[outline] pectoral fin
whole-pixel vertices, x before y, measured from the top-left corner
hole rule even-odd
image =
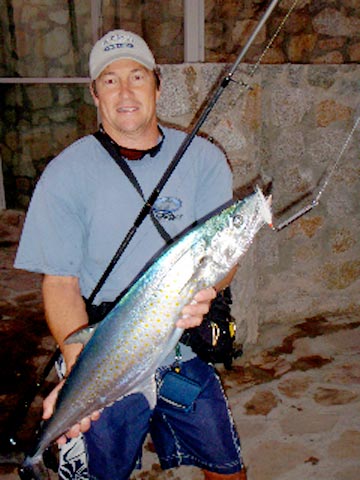
[[[154,409],[157,402],[156,397],[156,384],[155,377],[153,374],[151,377],[146,380],[146,382],[144,382],[134,388],[133,390],[129,392],[129,394],[136,393],[142,393],[148,401],[150,409]]]
[[[86,345],[93,335],[99,325],[99,323],[92,325],[81,329],[75,332],[68,337],[66,339],[64,343],[67,345],[76,343],[80,343],[84,345]]]

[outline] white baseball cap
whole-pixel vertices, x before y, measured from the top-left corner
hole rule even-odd
[[[143,65],[150,70],[154,70],[156,65],[154,57],[146,42],[138,35],[129,31],[121,30],[114,30],[109,32],[96,42],[90,54],[89,63],[89,67],[91,80],[95,80],[108,65],[119,59],[131,59]]]

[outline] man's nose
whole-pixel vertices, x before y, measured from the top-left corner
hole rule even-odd
[[[118,92],[120,96],[122,96],[127,97],[132,95],[133,91],[131,84],[128,82],[120,82]]]

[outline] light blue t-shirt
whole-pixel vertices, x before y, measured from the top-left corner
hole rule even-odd
[[[49,163],[38,182],[28,210],[14,267],[40,273],[65,276],[75,276],[79,278],[82,295],[88,298],[143,206],[143,200],[111,156],[93,136],[89,135],[75,142]],[[219,148],[201,137],[195,137],[161,193],[154,207],[154,213],[165,230],[174,238],[195,221],[200,219],[232,198],[232,175],[224,155]],[[131,282],[153,256],[163,248],[164,242],[150,219],[146,218],[140,227],[97,296],[94,303],[114,300]],[[185,137],[184,132],[163,127],[164,139],[160,152],[154,158],[147,154],[142,160],[127,161],[140,184],[146,199],[151,194]]]

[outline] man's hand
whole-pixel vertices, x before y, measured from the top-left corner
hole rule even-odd
[[[195,296],[192,302],[184,307],[182,311],[182,317],[177,321],[176,326],[180,328],[192,328],[200,325],[203,319],[203,316],[209,312],[212,300],[216,297],[217,293],[221,291],[229,285],[233,279],[237,271],[238,266],[236,264],[222,280],[213,287],[201,290]]]
[[[182,311],[182,317],[177,321],[176,326],[180,328],[190,328],[195,327],[201,324],[204,315],[209,311],[212,300],[216,297],[216,291],[214,287],[211,287],[206,289],[199,291],[195,296],[192,302],[184,307]]]
[[[80,422],[76,424],[72,427],[64,434],[57,439],[57,443],[61,445],[65,444],[68,438],[74,438],[85,432],[90,429],[92,421],[98,420],[100,416],[100,411],[95,411],[88,417],[83,418]],[[62,380],[51,392],[44,400],[43,405],[43,419],[46,420],[52,416],[59,391],[60,391],[65,381],[66,380]]]

